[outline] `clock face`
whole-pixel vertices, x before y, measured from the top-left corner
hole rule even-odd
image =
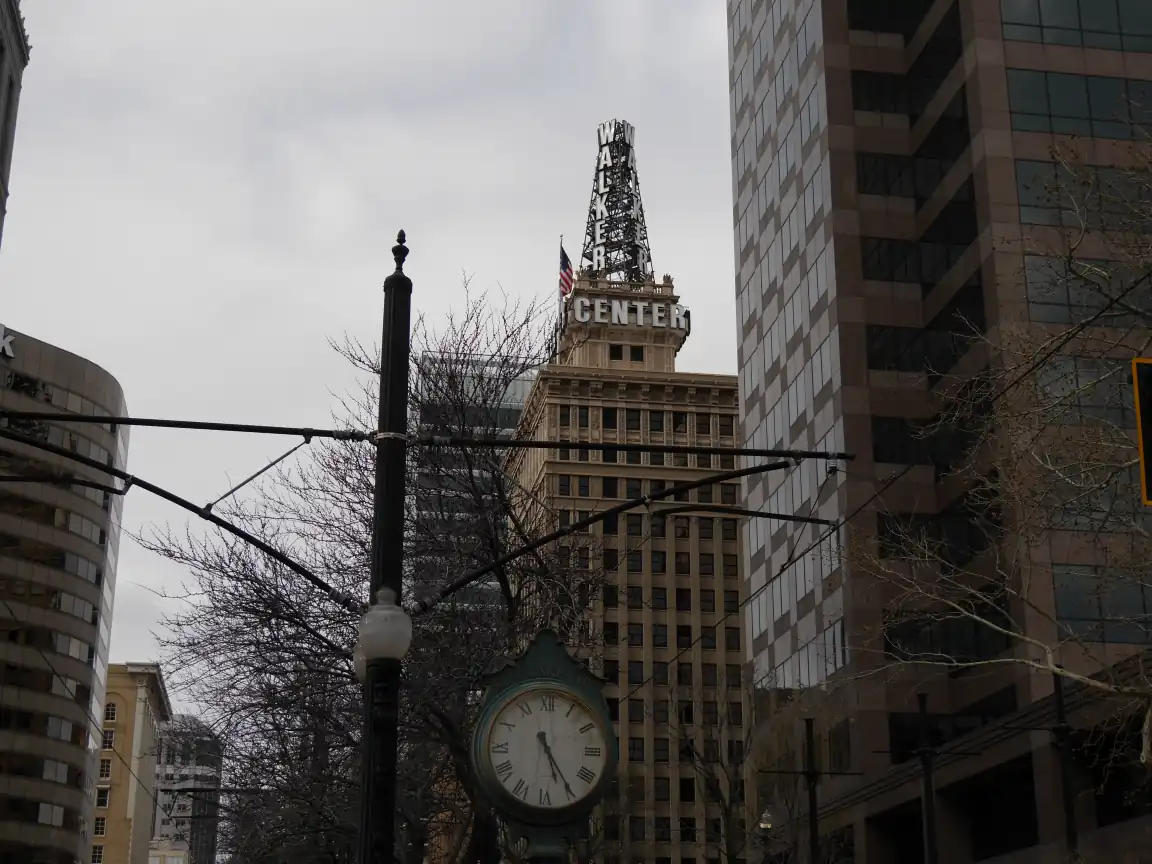
[[[563,808],[577,803],[593,793],[608,764],[609,752],[603,729],[587,706],[572,694],[560,689],[538,688],[517,695],[499,707],[490,723],[485,748],[485,756],[495,777],[507,793],[529,806],[541,809]]]

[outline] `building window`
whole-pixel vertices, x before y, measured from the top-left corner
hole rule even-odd
[[[739,495],[739,487],[733,484],[720,484],[721,503],[727,505],[736,505]]]
[[[678,539],[689,539],[690,523],[689,516],[674,516],[674,536]],[[677,493],[675,500],[686,500],[680,497],[682,493]]]
[[[628,450],[626,453],[626,464],[633,465],[640,465],[642,461],[642,452],[638,450]]]
[[[677,702],[677,715],[680,723],[686,725],[692,725],[694,721],[693,714],[693,702],[690,700],[682,700]]]
[[[658,776],[654,778],[654,800],[658,802],[666,802],[670,800],[670,778]]]
[[[104,864],[104,847],[101,845],[95,845],[92,847],[91,860],[91,864]]]
[[[113,702],[108,702],[105,707],[104,714],[104,722],[115,722],[117,719],[117,705]]]
[[[623,346],[619,344],[609,344],[609,360],[623,360]]]
[[[579,406],[577,411],[578,415],[578,424],[580,428],[589,428],[589,406]]]
[[[666,648],[668,645],[668,632],[666,624],[656,623],[653,626],[653,646],[659,648]]]
[[[701,640],[702,648],[708,650],[715,650],[717,646],[716,629],[714,626],[706,626],[701,628]]]
[[[99,779],[110,779],[111,775],[111,759],[100,759],[99,766]]]
[[[619,531],[619,525],[618,514],[613,513],[604,516],[601,521],[603,528],[603,533],[607,535],[616,535]]]
[[[715,573],[715,562],[713,553],[701,553],[699,556],[699,574],[702,576],[713,576]]]
[[[670,817],[655,817],[654,822],[654,837],[657,842],[671,842],[671,821]],[[657,761],[667,761],[667,759],[661,760],[657,759]]]
[[[629,685],[638,685],[644,683],[644,670],[643,661],[628,661],[628,681]]]
[[[577,568],[581,570],[590,570],[590,550],[586,547],[580,547],[576,549],[577,563]]]
[[[693,777],[681,777],[679,784],[679,800],[683,803],[690,803],[695,801],[695,781]],[[681,843],[695,842],[695,818],[681,818]]]
[[[662,433],[664,430],[664,412],[661,411],[649,410],[649,431],[652,433]]]
[[[102,749],[109,750],[114,749],[115,735],[115,730],[103,730],[102,735]]]
[[[691,611],[692,606],[691,601],[691,589],[685,588],[678,588],[676,591],[676,611],[681,612]]]
[[[1081,75],[1020,69],[1007,69],[1012,128],[1016,130],[1126,140],[1142,134],[1141,129],[1147,122],[1148,97],[1152,94],[1152,82],[1112,77]]]
[[[1152,52],[1152,10],[1144,0],[1018,0],[1001,0],[1004,39],[1009,40],[1134,52]]]
[[[669,683],[669,663],[662,661],[654,661],[653,674],[653,681],[655,685],[662,686],[667,686]],[[665,633],[665,642],[667,641]]]
[[[619,677],[619,663],[615,660],[606,660],[604,662],[604,677],[608,679],[610,683],[615,683]]]
[[[643,623],[628,623],[627,627],[628,641],[628,645],[632,647],[640,647],[644,645],[643,628]]]
[[[675,552],[675,571],[676,575],[690,575],[691,571],[690,564],[690,553],[686,552]]]
[[[654,700],[654,719],[657,724],[668,724],[670,717],[670,710],[669,699]],[[663,665],[667,668],[667,663]]]
[[[635,345],[630,347],[629,353],[631,362],[644,362],[644,346],[641,345],[637,346]]]
[[[721,519],[722,536],[722,540],[727,541],[733,541],[737,540],[737,521],[734,519],[726,519]]]
[[[639,432],[641,428],[641,413],[640,409],[626,409],[625,414],[626,431],[634,431]]]
[[[95,806],[98,808],[107,808],[109,805],[109,788],[98,788],[96,791],[96,801]]]
[[[95,818],[93,824],[93,836],[102,837],[106,835],[106,817],[100,816]]]
[[[732,701],[728,703],[728,710],[727,717],[729,725],[734,726],[742,726],[742,703],[738,701]]]
[[[644,720],[645,712],[644,699],[628,699],[628,721],[634,723],[642,723]]]
[[[702,721],[704,725],[713,726],[718,725],[719,721],[719,716],[718,703],[714,701],[703,701]]]
[[[590,478],[586,476],[578,477],[578,496],[586,498],[590,496]]]
[[[566,427],[570,426],[570,406],[566,405],[561,405],[559,408],[559,425],[562,427]]]
[[[628,740],[628,755],[629,761],[635,761],[639,762],[644,760],[644,737],[630,737]]]
[[[655,587],[651,589],[651,605],[653,610],[665,610],[667,607],[667,589],[663,587]]]
[[[717,664],[705,663],[702,666],[702,682],[705,687],[716,687],[718,678],[717,673]]]
[[[618,553],[616,549],[607,548],[603,550],[603,568],[607,573],[611,573],[617,570],[618,566]],[[604,599],[605,605],[617,606],[616,593],[616,588],[613,586],[606,586],[605,589]],[[609,602],[609,588],[611,591],[611,602]]]
[[[693,642],[691,625],[677,625],[676,631],[677,639],[677,648],[682,649],[690,648]]]
[[[627,513],[625,517],[627,536],[635,537],[639,537],[643,535],[643,515],[638,513]]]
[[[687,412],[673,412],[672,416],[673,428],[674,433],[686,434],[688,430],[688,416]]]
[[[571,496],[571,477],[567,475],[558,475],[557,479],[558,483],[558,494],[562,496]]]
[[[626,589],[626,601],[628,609],[639,610],[643,608],[643,590],[642,586],[629,585]]]
[[[693,682],[692,668],[692,664],[682,662],[677,664],[677,682],[679,686],[691,686]]]
[[[735,419],[733,415],[724,414],[718,416],[719,430],[719,435],[723,437],[732,437],[734,434]]]
[[[711,540],[714,536],[714,520],[710,518],[698,518],[698,525],[699,538],[702,540]]]
[[[653,550],[651,554],[651,560],[652,572],[655,574],[664,574],[666,571],[666,553],[662,550]]]
[[[669,762],[670,754],[669,739],[665,738],[654,738],[654,761],[660,763],[665,763]]]
[[[603,627],[603,637],[605,646],[616,646],[619,642],[619,626],[617,622],[604,622]]]
[[[641,573],[643,570],[643,555],[642,550],[632,550],[627,553],[627,573]]]
[[[739,628],[733,627],[726,627],[724,631],[725,639],[725,649],[731,651],[735,651],[740,649],[740,632]]]
[[[739,664],[726,664],[725,671],[725,685],[727,689],[739,689],[742,678]]]
[[[615,430],[617,427],[617,409],[614,407],[604,407],[601,409],[602,415],[602,425],[604,429],[610,429]]]
[[[727,614],[736,613],[739,609],[739,592],[734,590],[725,590],[723,593],[723,611]]]
[[[660,514],[652,514],[650,517],[650,528],[652,537],[657,538],[662,538],[666,537],[666,517]]]
[[[713,613],[716,611],[715,604],[715,591],[710,589],[701,589],[700,594],[701,605],[700,612]]]
[[[722,557],[722,573],[724,578],[735,578],[739,575],[738,556],[735,554],[725,553]]]
[[[1152,587],[1141,583],[1146,581],[1131,573],[1111,572],[1101,568],[1054,565],[1053,572],[1057,619],[1060,625],[1081,640],[1125,644],[1147,644],[1152,641]]]

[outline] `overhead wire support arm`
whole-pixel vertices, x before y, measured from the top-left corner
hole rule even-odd
[[[33,421],[55,421],[60,422],[150,427],[207,431],[215,431],[302,437],[307,440],[314,438],[322,438],[343,441],[370,441],[373,437],[373,433],[350,429],[340,430],[255,424],[223,423],[207,421],[195,421],[74,414],[63,412],[29,412],[0,409],[0,416]]]
[[[567,449],[581,451],[604,451],[725,455],[782,459],[820,459],[832,461],[850,461],[854,458],[853,454],[840,452],[729,447],[706,445],[687,445],[623,442],[600,442],[553,440],[484,438],[440,436],[410,438],[408,443],[410,447],[443,447],[503,449]]]
[[[20,443],[70,460],[113,476],[123,481],[126,489],[131,486],[137,486],[207,520],[256,548],[302,577],[344,609],[358,615],[363,612],[363,604],[328,583],[288,556],[248,532],[207,510],[163,488],[121,470],[57,446],[0,427],[0,438]]]

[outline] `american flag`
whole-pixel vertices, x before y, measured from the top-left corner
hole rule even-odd
[[[573,267],[569,258],[561,244],[560,257],[559,286],[561,296],[566,297],[571,293],[573,286],[574,272]]]

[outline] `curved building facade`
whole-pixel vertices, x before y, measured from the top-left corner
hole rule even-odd
[[[122,497],[83,483],[114,484],[107,474],[22,443],[0,438],[0,682],[0,864],[87,864],[91,854],[92,801],[102,737],[100,721],[105,691]],[[129,429],[103,424],[67,423],[68,414],[125,415],[123,390],[112,376],[90,361],[0,325],[0,410],[58,412],[61,420],[44,422],[0,416],[1,427],[122,469],[126,462]]]

